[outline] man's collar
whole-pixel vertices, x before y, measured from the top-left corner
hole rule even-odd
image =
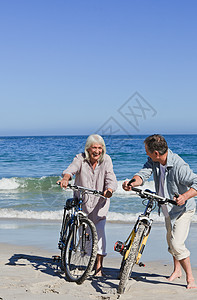
[[[171,150],[169,149],[168,148],[167,161],[167,165],[166,163],[167,167],[172,167],[173,166],[173,162],[172,155],[173,154]]]

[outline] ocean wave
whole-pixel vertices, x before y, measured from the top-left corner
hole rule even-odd
[[[5,219],[19,219],[44,220],[48,220],[61,221],[63,216],[63,210],[53,211],[42,211],[22,210],[22,211],[11,209],[0,209],[0,218]],[[139,215],[139,213],[125,213],[109,212],[107,216],[107,222],[122,223],[134,223],[137,219]],[[152,213],[151,216],[154,222],[160,223],[164,223],[164,219],[163,215],[160,216],[156,213]],[[193,223],[197,223],[197,215],[196,213],[193,217],[192,221]]]
[[[0,179],[0,192],[6,191],[19,192],[27,192],[47,191],[51,190],[52,191],[59,190],[59,188],[56,184],[57,180],[61,178],[57,176],[43,176],[39,178],[29,177],[25,177],[27,178],[20,177],[4,178]]]
[[[54,176],[43,176],[39,178],[29,177],[25,177],[27,178],[20,177],[4,178],[0,179],[0,193],[9,191],[14,192],[35,192],[46,191],[57,192],[61,189],[57,186],[56,182],[62,177]],[[122,185],[124,181],[120,180],[119,182],[118,180],[118,187],[114,194],[116,196],[120,196],[129,197],[133,195],[136,195],[136,193],[131,191],[127,192],[123,190]],[[144,184],[145,185],[140,188],[144,189],[147,188],[154,191],[154,183],[153,181],[149,181]],[[75,182],[72,179],[71,183]]]

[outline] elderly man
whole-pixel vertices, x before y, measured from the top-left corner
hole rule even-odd
[[[190,253],[185,245],[185,241],[188,235],[191,219],[195,212],[196,204],[193,197],[197,195],[197,175],[193,173],[189,166],[181,157],[174,153],[169,149],[166,141],[162,135],[153,135],[146,138],[144,142],[145,144],[145,149],[148,156],[148,160],[140,171],[134,175],[135,181],[128,187],[128,181],[123,182],[123,189],[127,191],[131,190],[132,187],[141,185],[153,174],[155,185],[156,193],[161,196],[170,198],[176,200],[178,206],[174,206],[169,210],[165,204],[162,208],[165,218],[167,233],[168,250],[172,254],[174,262],[174,270],[168,280],[171,281],[182,276],[181,265],[186,273],[187,289],[196,288],[195,281],[192,272],[190,261]],[[176,199],[174,196],[177,192],[179,196]]]

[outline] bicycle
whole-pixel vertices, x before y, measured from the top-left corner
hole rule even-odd
[[[85,195],[90,194],[95,196],[102,197],[106,199],[102,194],[102,192],[75,185],[68,184],[68,187],[72,189],[76,193],[76,191],[78,195],[71,198],[67,199],[66,204],[64,207],[64,210],[59,242],[58,247],[61,251],[61,264],[65,273],[67,280],[78,284],[82,284],[89,275],[92,270],[96,260],[97,252],[97,247],[98,239],[96,229],[94,224],[87,216],[82,210],[82,203]]]
[[[176,201],[165,198],[160,196],[148,189],[144,190],[144,191],[138,188],[134,187],[133,186],[132,190],[143,199],[142,203],[146,206],[144,213],[140,214],[131,232],[125,242],[118,241],[115,243],[114,250],[118,252],[123,256],[120,269],[119,278],[120,280],[118,288],[118,294],[122,294],[124,293],[130,276],[132,272],[133,268],[136,263],[140,265],[139,261],[141,257],[148,239],[153,221],[150,217],[151,212],[156,208],[156,204],[160,205],[168,203],[175,205],[177,205]],[[128,184],[129,185],[134,181],[130,180]],[[176,193],[174,197],[179,197]],[[145,205],[145,201],[149,201],[146,203]]]

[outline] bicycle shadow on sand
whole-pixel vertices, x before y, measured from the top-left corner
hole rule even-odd
[[[10,259],[9,257],[9,262],[4,265],[15,266],[27,266],[30,264],[36,270],[49,275],[61,278],[64,278],[61,273],[62,273],[60,266],[60,262],[55,260],[52,258],[39,256],[26,254],[14,254]]]
[[[98,293],[104,294],[117,295],[117,290],[119,283],[119,269],[115,268],[104,268],[104,272],[106,276],[101,277],[91,276],[92,277],[88,279],[91,280],[91,284]],[[143,283],[156,285],[160,284],[161,285],[182,287],[186,287],[186,285],[182,283],[172,282],[167,281],[168,276],[162,274],[143,272],[135,272],[133,271],[129,281],[128,285],[132,285],[136,283],[137,282],[143,282]]]
[[[88,278],[92,286],[95,290],[97,292],[101,294],[116,295],[117,293],[117,289],[119,281],[118,278],[119,270],[115,268],[104,267],[103,270],[103,271],[105,275],[103,276],[98,276],[98,277],[93,275]]]
[[[162,274],[155,273],[141,272],[132,272],[131,279],[132,279],[138,282],[140,281],[146,283],[157,285],[158,284],[173,286],[182,287],[186,287],[187,285],[182,283],[172,282],[168,281],[169,276]]]
[[[9,260],[10,261],[4,265],[15,266],[20,266],[22,267],[30,265],[37,271],[47,274],[54,277],[64,278],[66,280],[64,272],[61,269],[61,261],[56,261],[52,258],[27,254],[13,254]],[[117,295],[117,290],[119,283],[118,274],[119,276],[119,269],[105,266],[103,270],[106,276],[98,277],[93,275],[89,276],[87,280],[92,286],[95,290],[97,292],[104,295]],[[133,271],[130,280],[130,285],[140,281],[144,283],[158,285],[156,284],[168,285],[172,285],[182,287],[186,287],[186,285],[179,283],[174,283],[167,281],[167,276],[162,274],[151,273],[145,272],[139,272]]]

